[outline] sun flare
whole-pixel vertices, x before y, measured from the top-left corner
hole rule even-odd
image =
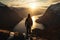
[[[37,7],[37,3],[29,3],[28,6],[29,4],[29,8],[34,9],[38,8]]]

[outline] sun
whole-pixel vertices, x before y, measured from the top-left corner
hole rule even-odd
[[[36,2],[33,2],[28,4],[29,11],[32,15],[37,11],[38,5]]]
[[[34,9],[38,8],[37,7],[37,4],[35,3],[29,3],[28,6],[29,4],[29,8]]]

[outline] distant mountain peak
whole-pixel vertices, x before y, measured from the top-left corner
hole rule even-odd
[[[0,6],[7,6],[1,2],[0,1]]]

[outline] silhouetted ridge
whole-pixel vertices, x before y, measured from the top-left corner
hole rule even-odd
[[[45,25],[47,26],[45,27],[57,26],[60,25],[59,22],[60,24],[60,3],[54,5],[52,5],[49,7],[48,8],[45,13],[42,17],[39,17],[41,18],[37,20],[38,24],[39,22]],[[57,24],[58,25],[56,25],[56,24]]]
[[[36,21],[36,22],[41,23],[44,25],[45,29],[44,31],[43,29],[43,36],[41,37],[44,37],[48,39],[49,40],[60,40],[60,3],[59,3],[49,6],[44,15],[37,20]]]
[[[2,29],[11,30],[9,31],[13,30],[14,26],[19,23],[22,18],[14,11],[9,8],[9,7],[4,4],[0,3],[0,29]]]

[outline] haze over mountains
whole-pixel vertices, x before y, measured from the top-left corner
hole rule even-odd
[[[31,14],[32,16],[37,15],[43,14],[44,13],[46,9],[41,8],[40,10],[40,8],[35,10],[32,14],[30,8],[22,7],[9,7],[16,12],[22,17],[25,18],[23,17],[27,17],[27,14]]]

